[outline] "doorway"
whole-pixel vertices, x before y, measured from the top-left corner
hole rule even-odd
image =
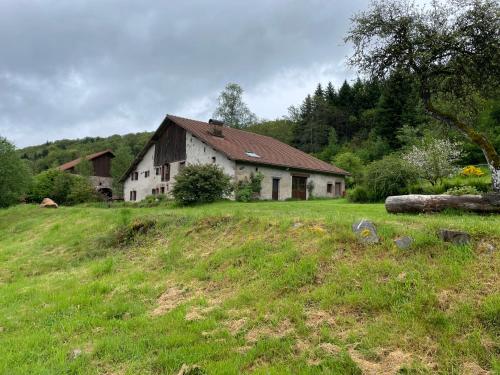
[[[272,200],[279,200],[279,187],[280,179],[278,178],[273,178],[272,181]]]
[[[306,200],[307,196],[306,189],[307,181],[307,177],[297,176],[292,176],[292,199]]]
[[[341,184],[340,182],[336,182],[335,185],[335,196],[341,196]]]

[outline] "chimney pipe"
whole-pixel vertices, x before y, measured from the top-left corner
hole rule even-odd
[[[219,120],[213,119],[209,119],[209,123],[211,126],[209,132],[214,136],[220,137],[223,138],[223,128],[224,122]]]

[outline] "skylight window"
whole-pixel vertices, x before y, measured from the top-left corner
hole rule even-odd
[[[246,151],[245,154],[251,157],[258,158],[260,158],[260,156],[254,152],[250,151]]]

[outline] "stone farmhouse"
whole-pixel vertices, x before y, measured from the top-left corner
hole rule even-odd
[[[92,170],[90,178],[90,181],[96,190],[107,197],[112,198],[112,183],[111,166],[112,160],[115,156],[110,149],[107,149],[87,156],[84,158],[90,161],[92,166]],[[61,165],[57,169],[71,173],[77,173],[76,166],[82,162],[82,158],[78,158]]]
[[[251,174],[259,172],[263,174],[262,190],[259,198],[264,200],[309,199],[308,186],[313,185],[313,196],[318,197],[338,197],[345,194],[345,177],[349,173],[335,166],[315,158],[310,155],[270,137],[223,126],[222,122],[214,120],[204,122],[168,115],[120,180],[124,183],[124,200],[129,201],[139,201],[150,195],[167,194],[171,192],[176,174],[186,165],[214,163],[221,167],[235,182],[249,178]]]

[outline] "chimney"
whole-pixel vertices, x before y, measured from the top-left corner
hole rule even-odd
[[[209,132],[214,136],[223,138],[224,137],[223,132],[223,128],[224,122],[219,120],[213,119],[209,119],[210,128]]]

